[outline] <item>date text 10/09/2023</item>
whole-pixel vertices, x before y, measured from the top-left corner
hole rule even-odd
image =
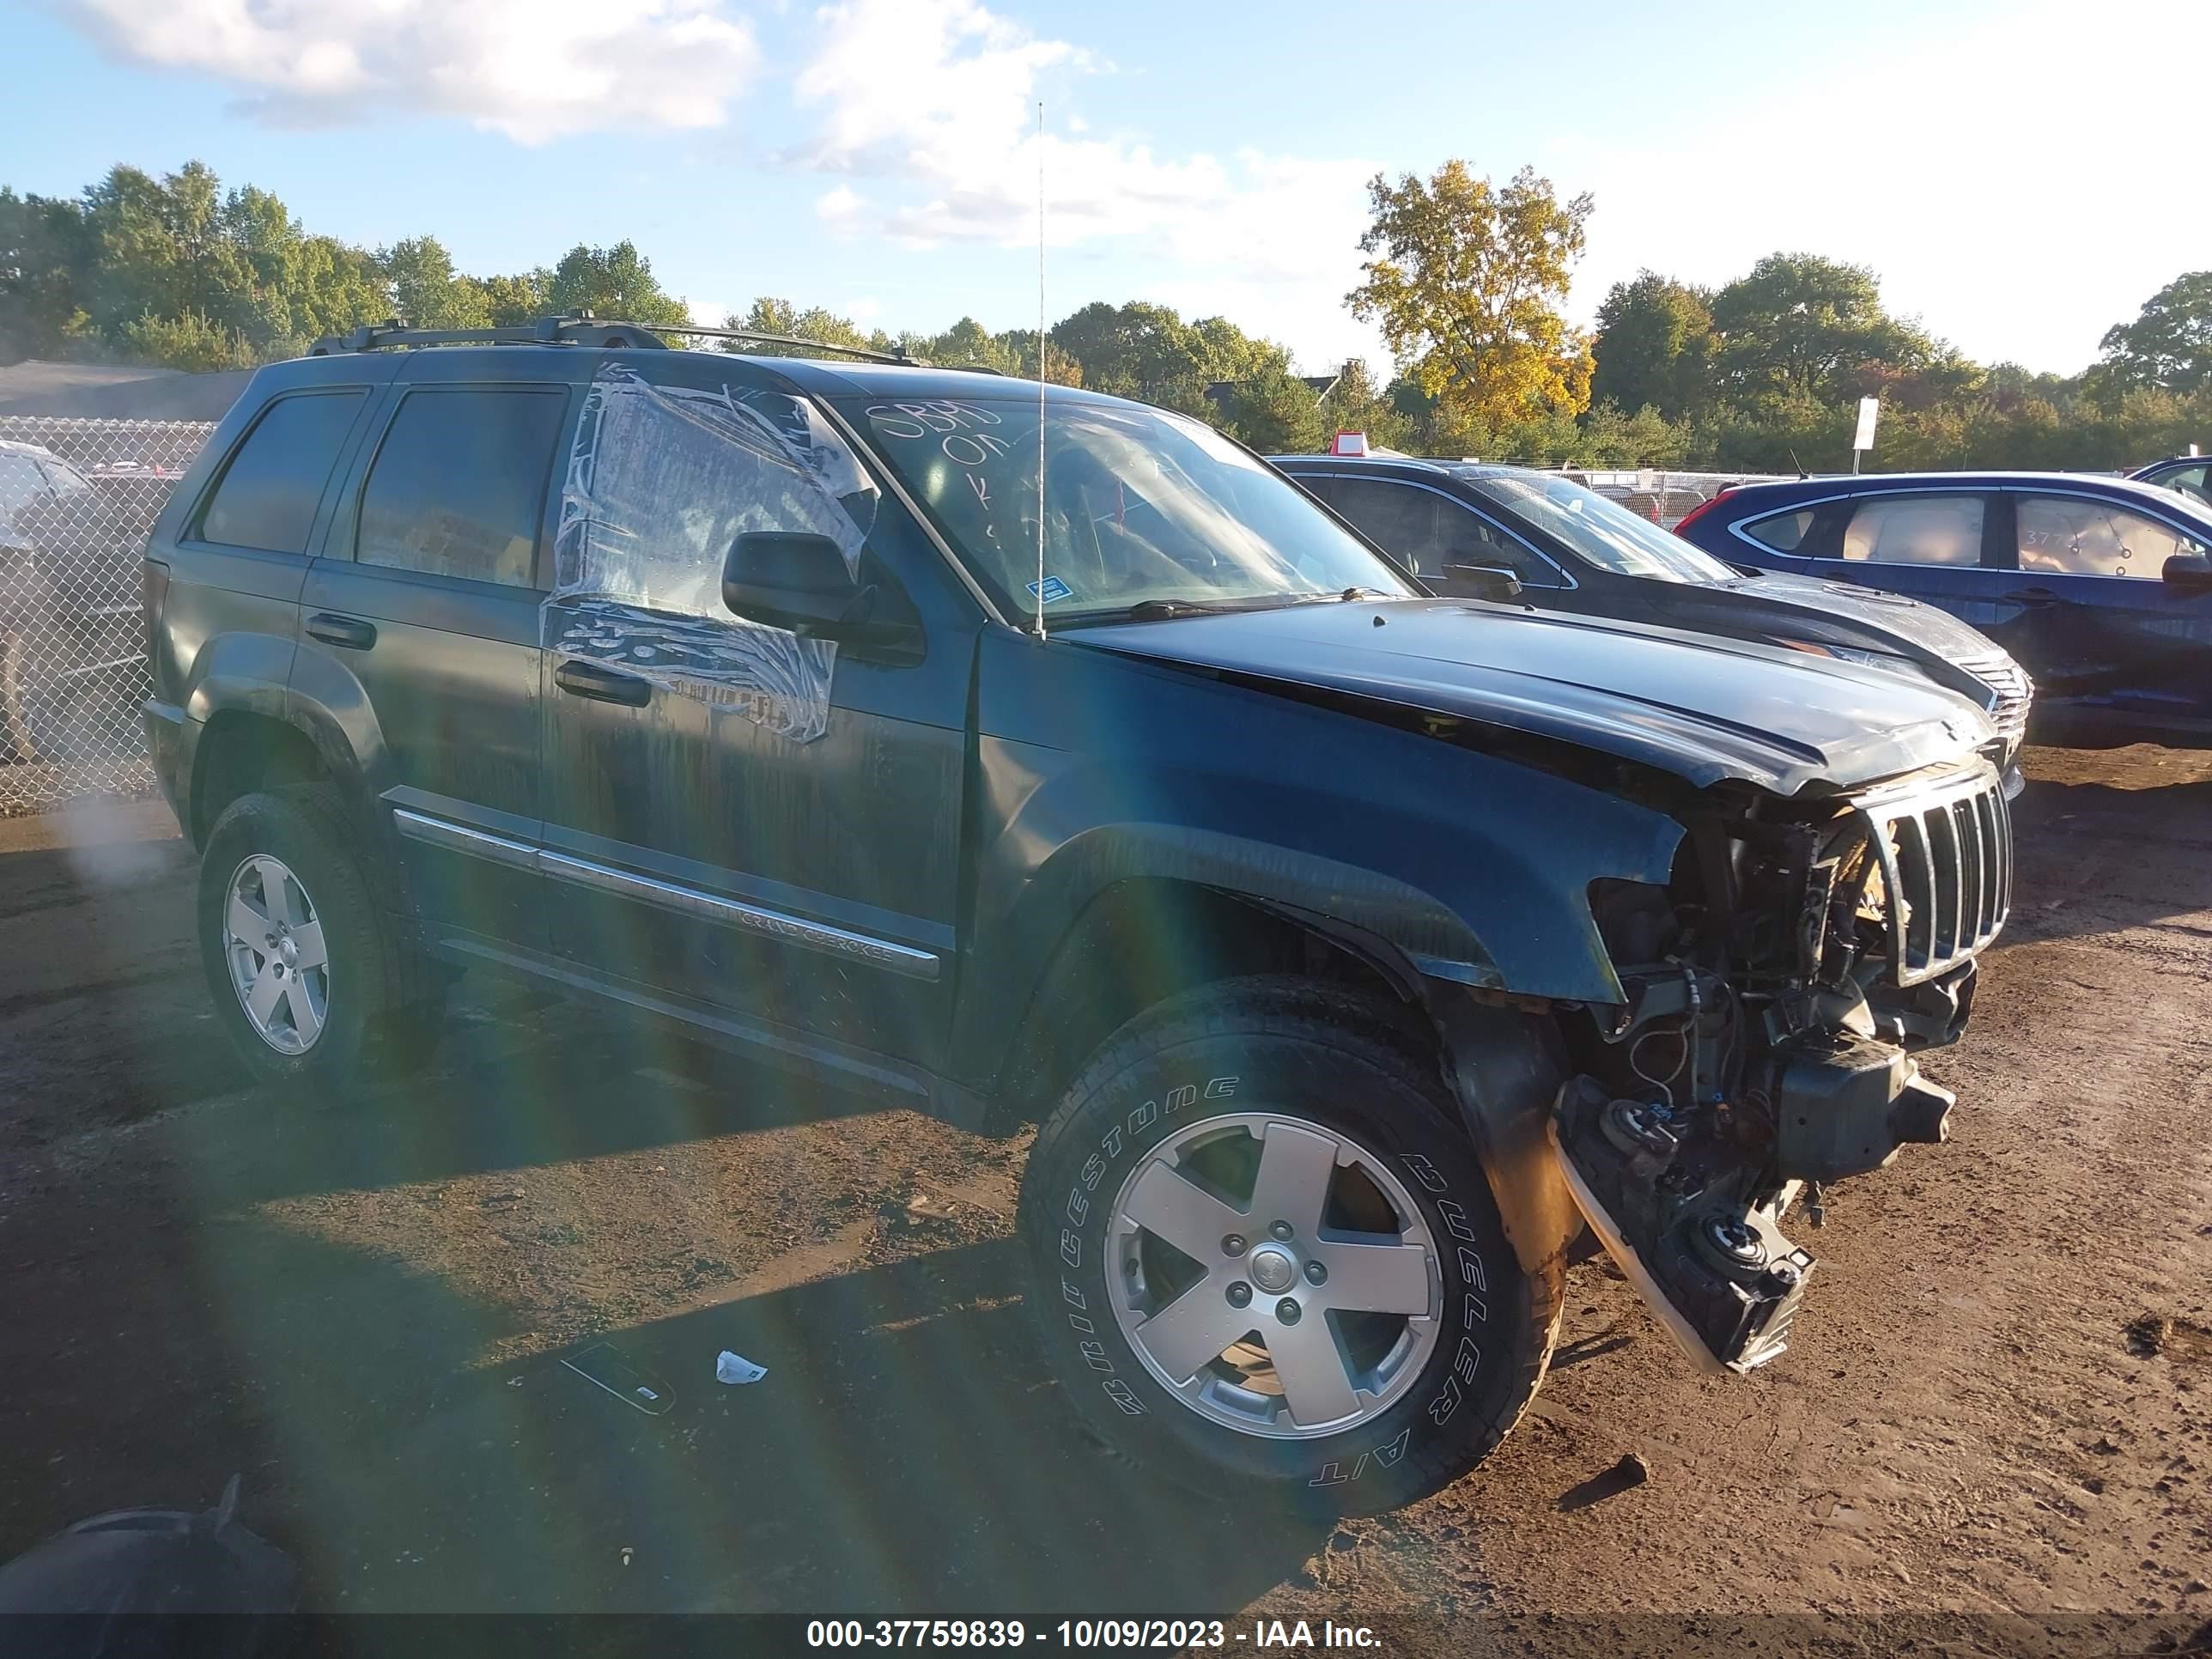
[[[1058,1647],[1063,1650],[1160,1650],[1169,1651],[1243,1647],[1249,1650],[1331,1648],[1373,1651],[1381,1646],[1376,1633],[1366,1626],[1302,1620],[1254,1620],[1249,1629],[1232,1627],[1221,1620],[1065,1620],[1051,1624],[1030,1625],[1020,1620],[809,1620],[805,1637],[810,1649]]]

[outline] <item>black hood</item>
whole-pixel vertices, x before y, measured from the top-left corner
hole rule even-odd
[[[1785,795],[1812,787],[1845,788],[1938,763],[1967,760],[1995,734],[1978,708],[1961,696],[1905,677],[1757,643],[1457,599],[1298,604],[1269,610],[1202,614],[1156,623],[1073,626],[1054,636],[1124,653],[1218,670],[1258,681],[1305,684],[1536,733],[1659,767],[1702,786],[1735,777]]]
[[[1984,684],[1955,665],[2002,654],[1999,646],[1970,625],[1938,607],[1901,595],[1835,581],[1777,573],[1761,573],[1718,586],[1669,585],[1665,593],[1650,596],[1668,625],[1789,638],[1904,655],[1944,683],[1985,703]]]

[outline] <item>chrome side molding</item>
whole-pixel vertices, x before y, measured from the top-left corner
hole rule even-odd
[[[392,814],[399,835],[423,843],[514,867],[533,869],[550,878],[757,934],[790,945],[867,963],[908,977],[933,982],[940,976],[941,961],[934,953],[565,854],[558,853],[404,808],[395,808]]]

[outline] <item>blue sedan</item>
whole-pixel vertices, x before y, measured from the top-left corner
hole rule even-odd
[[[2045,741],[2096,746],[2141,741],[2212,747],[2212,508],[2176,492],[2126,480],[2047,473],[1932,473],[1809,478],[1741,486],[1719,495],[1679,525],[1676,533],[1734,564],[1842,580],[1907,596],[1944,608],[2001,644],[2033,675],[2039,687],[2031,734]]]

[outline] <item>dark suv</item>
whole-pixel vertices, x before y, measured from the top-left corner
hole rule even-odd
[[[1741,568],[1668,532],[1626,506],[1559,474],[1495,464],[1382,458],[1275,456],[1277,465],[1441,592],[1516,599],[1539,609],[1609,617],[1773,643],[1931,682],[1966,696],[1988,712],[2002,740],[1996,755],[2013,794],[2022,786],[2015,757],[2027,726],[2033,687],[2017,664],[1991,641],[1938,608],[1809,577]]]
[[[1559,1318],[1563,1261],[1588,1224],[1700,1364],[1743,1371],[1779,1353],[1813,1262],[1778,1225],[1802,1185],[1858,1175],[1943,1132],[1950,1097],[1919,1079],[1910,1051],[1953,1040],[2010,896],[2009,821],[1978,708],[1923,683],[1781,649],[1431,597],[1261,460],[1184,416],[1079,391],[876,360],[844,364],[676,349],[618,325],[557,321],[477,345],[377,331],[259,373],[161,517],[147,559],[153,755],[179,818],[202,852],[198,925],[219,1016],[260,1077],[336,1093],[420,1061],[453,964],[523,974],[979,1128],[1040,1118],[1021,1216],[1043,1348],[1073,1405],[1113,1444],[1218,1496],[1224,1475],[1273,1483],[1343,1511],[1395,1506],[1472,1467],[1515,1422],[1542,1376]]]

